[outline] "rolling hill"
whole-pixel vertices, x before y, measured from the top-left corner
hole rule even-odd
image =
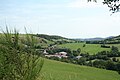
[[[91,40],[87,43],[94,44],[120,44],[120,35],[118,36],[111,36],[106,38],[102,40],[96,41],[98,40]]]
[[[63,37],[55,35],[51,35],[41,34],[36,34],[38,35],[33,35],[40,39],[47,40],[45,41],[49,42],[47,41],[52,42],[55,44],[70,43],[75,42],[76,42],[76,40]]]
[[[41,76],[39,76],[44,78],[41,80],[63,80],[61,79],[66,80],[118,80],[120,79],[120,75],[115,71],[113,71],[102,69],[95,68],[93,67],[83,66],[72,64],[60,62],[46,59],[44,59],[45,63],[44,64],[41,72]],[[86,51],[86,52],[95,51],[95,52],[101,50],[99,51],[101,51],[106,48],[100,48],[100,44],[86,44],[84,48],[83,45],[86,43],[81,43],[75,42],[77,43],[71,43],[68,41],[68,43],[60,45],[58,45],[64,48],[65,47],[70,48],[74,50],[74,49],[81,48],[83,52]],[[56,42],[53,40],[57,40],[61,39],[61,41],[65,40],[69,40],[70,39],[61,38],[51,38],[53,37],[49,38],[52,40],[46,39],[48,38],[39,37],[35,37],[37,40],[39,42],[34,45],[38,44],[42,43],[41,44],[45,43],[43,44],[49,44],[47,43],[51,44],[51,42]],[[15,41],[14,38],[15,37],[10,36],[10,40],[11,42]],[[24,39],[25,36],[23,35],[21,35],[20,38],[21,42],[20,40],[21,43],[23,38]],[[15,49],[17,48],[13,49],[13,53],[15,53],[14,49],[15,50],[17,51],[15,52],[19,54],[17,49]],[[2,41],[1,39],[1,42],[3,42],[6,40]],[[22,43],[23,45],[26,43]],[[33,44],[32,47],[34,47]],[[29,48],[29,46],[26,47]],[[12,47],[8,48],[11,49],[11,48]],[[75,40],[70,40],[73,41]],[[90,52],[93,53],[94,53],[94,52]],[[34,50],[33,48],[32,50]]]
[[[94,68],[92,67],[82,66],[71,64],[60,62],[51,60],[45,59],[44,66],[43,64],[42,73],[41,71],[43,78],[42,80],[118,80],[120,79],[120,75],[116,72],[115,71],[111,71],[103,69]]]
[[[104,43],[111,44],[119,44],[120,42],[120,34],[119,36],[115,36],[104,40],[106,42]]]
[[[72,50],[78,50],[76,49],[80,48],[82,53],[86,53],[95,54],[97,53],[106,50],[104,51],[108,51],[111,49],[109,48],[101,48],[101,44],[86,44],[84,42],[80,42],[79,40],[79,42],[76,40],[66,38],[59,36],[50,35],[42,34],[38,34],[34,36],[37,37],[39,42],[38,45],[40,45],[44,48],[48,47],[50,45],[57,45],[57,47],[62,48],[68,48]],[[85,44],[87,46],[83,47],[84,43]]]

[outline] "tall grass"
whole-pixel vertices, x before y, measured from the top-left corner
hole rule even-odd
[[[0,35],[0,80],[36,80],[41,78],[38,78],[44,62],[37,54],[36,50],[34,46],[35,46],[36,42],[35,37],[34,39],[33,35],[30,35],[26,33],[26,37],[23,39],[20,38],[19,34],[16,29],[13,32],[11,31],[7,28],[5,29],[7,30],[2,32],[4,33]]]

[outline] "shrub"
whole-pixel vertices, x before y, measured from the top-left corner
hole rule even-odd
[[[36,41],[32,35],[26,34],[26,39],[25,37],[24,41],[21,41],[19,34],[16,30],[13,32],[15,33],[13,33],[6,28],[6,32],[3,31],[3,34],[1,34],[0,41],[0,80],[36,80],[38,78],[43,65],[43,60],[39,58],[39,57],[36,52],[35,47],[34,49],[35,41]],[[27,40],[27,45],[24,44],[24,42],[25,44]]]
[[[110,48],[110,46],[105,45],[101,45],[102,48]]]

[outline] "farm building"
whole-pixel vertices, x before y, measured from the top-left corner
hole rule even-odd
[[[53,55],[44,55],[47,57],[54,57],[63,58],[61,57],[66,58],[69,56],[65,56],[68,54],[65,52],[58,52],[60,53],[56,53]]]

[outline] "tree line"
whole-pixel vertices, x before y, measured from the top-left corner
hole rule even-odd
[[[82,65],[94,67],[105,69],[109,70],[113,70],[118,72],[120,75],[120,60],[118,59],[116,59],[116,57],[120,57],[120,53],[117,47],[112,46],[110,51],[103,51],[96,53],[98,54],[91,55],[88,53],[81,53],[81,49],[79,48],[76,50],[71,51],[71,50],[66,48],[62,49],[54,49],[53,52],[57,52],[64,51],[68,53],[68,55],[67,53],[68,58],[63,58],[59,59],[58,57],[50,57],[49,59],[57,60],[60,61],[70,63]],[[79,59],[75,57],[80,56],[81,56]]]

